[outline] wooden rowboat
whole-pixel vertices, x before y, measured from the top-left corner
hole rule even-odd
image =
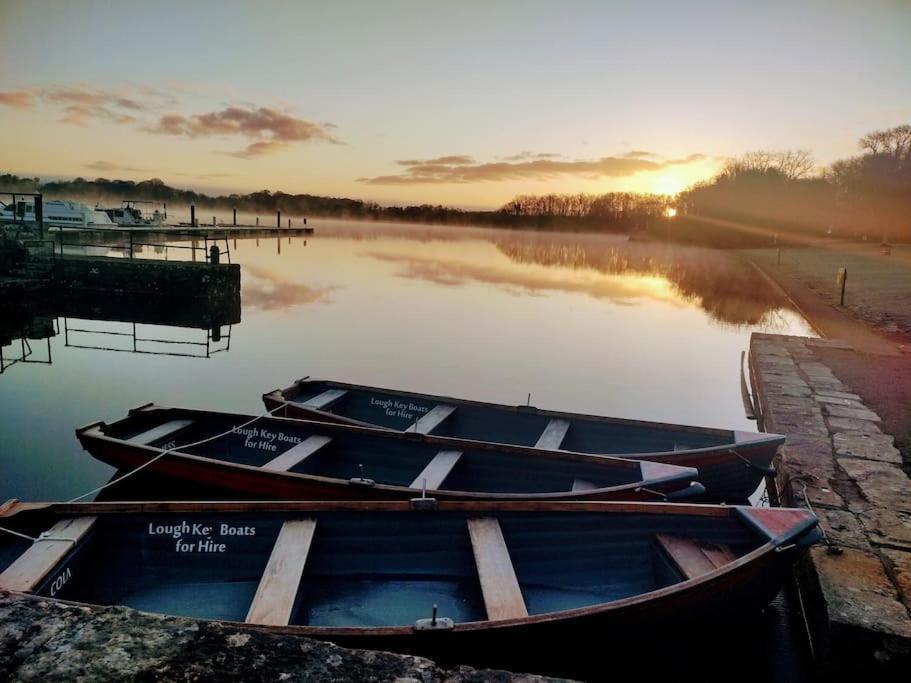
[[[780,435],[687,426],[542,410],[529,406],[511,406],[329,381],[304,379],[285,389],[272,391],[262,397],[267,408],[287,417],[328,421],[471,440],[520,445],[534,448],[614,456],[697,468],[708,496],[718,500],[744,501],[756,490],[764,476],[772,474],[772,460],[785,437]]]
[[[116,467],[132,469],[157,458],[146,470],[254,496],[291,500],[341,500],[412,499],[426,490],[439,499],[626,500],[660,500],[700,494],[705,490],[695,482],[698,474],[693,468],[561,452],[550,453],[516,446],[484,444],[434,437],[417,440],[408,435],[374,428],[161,407],[149,405],[130,411],[128,417],[111,424],[100,422],[76,430],[80,442],[93,456]]]
[[[89,604],[126,606],[150,612],[243,623],[252,628],[328,639],[341,645],[421,654],[444,661],[531,670],[555,670],[586,657],[604,663],[604,651],[622,638],[643,637],[651,644],[686,627],[743,616],[764,606],[778,590],[802,550],[817,540],[816,518],[805,510],[653,503],[439,502],[435,510],[416,509],[410,502],[138,503],[29,504],[12,502],[0,507],[0,528],[39,538],[34,543],[0,531],[0,589]]]

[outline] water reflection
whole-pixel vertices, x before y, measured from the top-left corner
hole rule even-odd
[[[39,363],[49,365],[53,363],[52,338],[62,338],[64,348],[170,356],[204,358],[230,350],[232,326],[240,322],[240,297],[221,297],[217,302],[201,297],[183,297],[80,290],[73,292],[53,292],[13,306],[4,306],[0,319],[0,374],[16,364]]]
[[[243,300],[245,306],[262,310],[275,310],[303,304],[331,302],[329,295],[338,288],[331,286],[321,287],[299,282],[274,268],[264,266],[248,262],[243,269]],[[276,241],[281,244],[281,237]]]

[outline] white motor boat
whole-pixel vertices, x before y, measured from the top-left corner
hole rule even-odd
[[[160,227],[166,225],[167,215],[167,209],[165,204],[153,201],[139,200],[123,200],[119,208],[103,208],[96,205],[96,211],[103,211],[118,227]],[[151,214],[145,215],[137,204],[152,204],[156,207]]]
[[[82,203],[68,200],[44,200],[43,205],[43,221],[45,227],[72,228],[93,228],[100,229],[117,227],[104,211],[95,210]],[[16,204],[0,205],[0,222],[8,222],[21,221],[32,223],[36,221],[34,203],[20,202]]]

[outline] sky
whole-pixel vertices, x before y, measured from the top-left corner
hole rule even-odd
[[[717,172],[726,159],[755,149],[810,149],[820,165],[857,153],[857,139],[866,132],[911,122],[911,4],[908,0],[745,2],[739,0],[548,2],[422,2],[406,0],[311,2],[156,1],[0,0],[0,172],[53,177],[160,178],[171,185],[218,192],[269,190],[371,199],[384,203],[438,203],[473,208],[497,207],[520,193],[632,191],[674,193]]]

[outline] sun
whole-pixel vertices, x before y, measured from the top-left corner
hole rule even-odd
[[[652,192],[657,194],[672,195],[676,195],[688,186],[688,181],[676,174],[666,173],[658,176],[652,183]]]
[[[673,207],[667,207],[664,212],[665,217],[672,218],[676,216],[677,214],[677,209]]]

